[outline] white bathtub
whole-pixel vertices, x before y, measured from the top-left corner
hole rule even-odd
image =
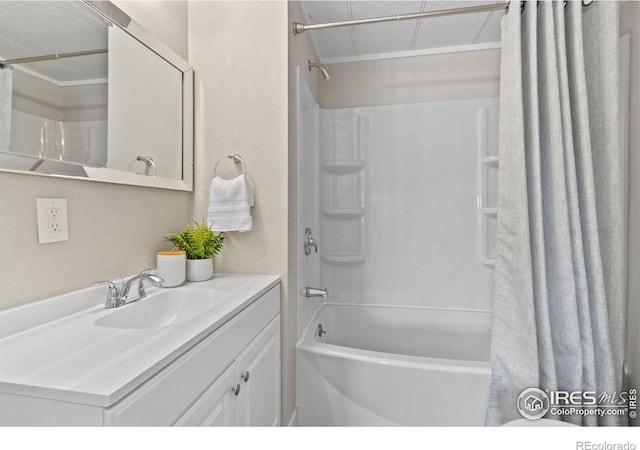
[[[312,318],[297,346],[296,391],[299,426],[483,426],[488,398],[490,375],[489,361],[491,312],[487,311],[338,304],[327,303],[322,306]],[[320,324],[325,332],[320,338],[318,332]]]

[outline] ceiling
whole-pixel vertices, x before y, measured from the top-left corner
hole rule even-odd
[[[308,31],[321,63],[330,63],[429,54],[474,49],[499,47],[501,10],[485,13],[478,13],[376,24],[372,24]],[[389,16],[419,12],[466,7],[505,2],[505,0],[465,1],[367,1],[358,0],[319,1],[301,0],[305,23],[310,24]]]
[[[73,1],[11,1],[1,0],[0,5],[0,60],[11,59],[87,50],[107,48],[107,28],[105,20],[81,2]],[[20,66],[59,84],[74,83],[83,80],[103,79],[107,77],[107,55],[103,54],[24,64]]]

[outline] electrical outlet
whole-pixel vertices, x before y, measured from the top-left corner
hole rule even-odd
[[[49,233],[55,233],[59,232],[61,227],[60,222],[60,209],[56,207],[52,208],[48,208],[48,212],[47,216],[48,222],[48,229]]]
[[[47,243],[68,240],[67,199],[53,198],[37,199],[38,238],[40,243]]]

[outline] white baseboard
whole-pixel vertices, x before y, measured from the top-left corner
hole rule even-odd
[[[297,427],[298,425],[298,408],[295,408],[291,415],[289,420],[287,424],[288,427]]]

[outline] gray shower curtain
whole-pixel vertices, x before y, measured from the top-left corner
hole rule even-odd
[[[519,2],[512,2],[502,22],[502,43],[498,215],[492,343],[492,380],[487,425],[497,425],[522,417],[516,408],[517,397],[526,388],[536,387],[544,391],[587,391],[620,393],[622,386],[624,304],[623,217],[622,211],[623,181],[620,170],[618,90],[618,6],[616,2],[594,2],[585,7],[581,2],[544,2],[527,2],[522,14]],[[618,416],[576,416],[561,419],[583,425],[613,425],[626,423],[626,418]]]

